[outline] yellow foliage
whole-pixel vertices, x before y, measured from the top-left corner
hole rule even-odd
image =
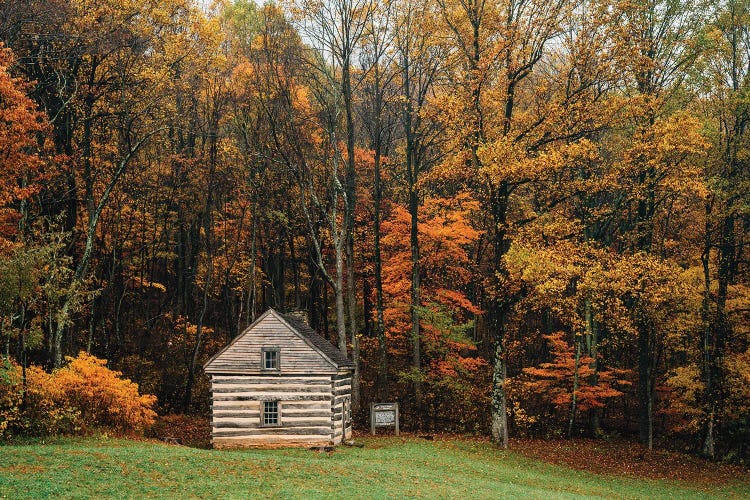
[[[106,367],[106,360],[99,359],[82,351],[77,358],[68,357],[69,364],[57,371],[53,375],[55,384],[62,393],[63,402],[81,411],[81,422],[84,427],[92,427],[103,426],[122,431],[140,430],[153,424],[156,414],[152,408],[156,401],[156,396],[139,394],[137,385],[129,380],[120,378],[121,372],[111,370]]]
[[[121,432],[140,431],[154,423],[156,415],[152,408],[156,400],[156,396],[139,394],[137,384],[121,377],[122,373],[107,369],[106,361],[82,352],[77,358],[68,357],[68,365],[50,374],[36,366],[30,366],[25,370],[26,382],[24,388],[21,366],[11,361],[4,361],[4,365],[0,367],[0,437],[15,434],[38,435],[71,434],[95,428],[106,428]]]
[[[750,412],[750,349],[743,352],[727,357],[724,363],[724,367],[726,372],[726,385],[728,392],[727,416],[733,419],[738,419]]]
[[[664,412],[676,419],[673,425],[675,431],[699,432],[704,415],[697,397],[706,389],[701,379],[699,367],[695,364],[690,364],[686,366],[675,368],[666,382],[668,387],[672,390],[673,396],[668,407]]]
[[[20,385],[21,381],[19,366],[6,359],[0,360],[0,439],[9,434],[9,428],[14,422],[18,420],[18,412],[21,401]]]

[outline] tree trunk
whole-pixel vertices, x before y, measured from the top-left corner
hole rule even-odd
[[[209,293],[212,281],[214,265],[213,244],[213,212],[214,198],[213,193],[217,159],[217,151],[219,116],[218,108],[214,108],[214,112],[211,117],[212,121],[208,137],[209,145],[209,155],[208,190],[202,219],[205,236],[205,249],[208,262],[204,286],[202,307],[196,325],[196,338],[189,364],[183,406],[185,413],[189,413],[192,400],[192,394],[198,366],[198,359],[202,345],[202,338],[205,315],[208,309]]]
[[[598,368],[599,368],[598,359],[598,325],[593,317],[591,300],[587,299],[585,305],[585,316],[587,344],[587,351],[592,360],[589,366],[592,370],[592,373],[590,382],[591,386],[597,386],[599,381]],[[590,418],[591,432],[593,437],[599,436],[601,432],[600,425],[600,409],[594,407],[591,411],[591,420]]]
[[[576,417],[577,409],[577,401],[579,372],[581,349],[581,340],[577,334],[575,340],[576,347],[574,369],[573,389],[572,391],[571,408],[568,429],[568,438],[572,437]]]
[[[380,240],[381,226],[381,208],[382,198],[381,175],[381,159],[380,148],[376,146],[374,161],[374,224],[373,228],[374,236],[374,272],[376,299],[376,335],[378,342],[378,351],[379,355],[378,372],[376,384],[376,394],[381,399],[385,396],[387,384],[387,347],[385,334],[382,277],[382,261]]]
[[[354,411],[359,410],[360,398],[360,373],[359,360],[360,354],[357,321],[356,288],[355,272],[353,248],[353,242],[347,243],[347,276],[348,280],[347,293],[349,328],[351,337],[352,353],[352,362],[354,366],[354,371],[352,377],[352,406]],[[351,232],[348,239],[352,238]]]
[[[338,340],[338,346],[340,351],[346,356],[348,356],[347,339],[346,334],[345,307],[344,300],[343,253],[339,243],[335,251],[335,262],[336,274],[333,287],[336,311],[336,321]]]
[[[713,319],[711,313],[711,290],[710,257],[712,245],[710,220],[712,208],[711,203],[706,203],[706,218],[704,248],[701,258],[703,270],[704,286],[704,293],[702,307],[703,333],[702,350],[702,372],[705,388],[705,398],[704,407],[708,409],[708,418],[705,424],[705,437],[702,448],[703,455],[713,459],[715,452],[714,427],[713,423],[714,409],[712,402],[713,385],[712,370],[713,361],[711,345]]]
[[[493,442],[499,445],[506,450],[508,446],[508,435],[505,384],[506,374],[505,351],[502,339],[504,335],[496,333],[496,341],[494,353],[492,387],[491,414],[492,426],[491,430]]]
[[[507,271],[504,266],[503,258],[509,249],[510,245],[506,238],[507,213],[509,189],[504,181],[498,189],[490,189],[490,208],[493,218],[495,233],[493,237],[493,275],[490,279],[494,289],[489,297],[488,312],[488,319],[494,334],[495,349],[494,358],[492,398],[492,440],[504,448],[508,448],[508,430],[506,406],[505,377],[507,369],[505,355],[506,329],[507,313],[509,306],[510,297],[500,297],[502,286],[500,280],[507,276]]]
[[[653,433],[651,371],[651,347],[649,326],[641,324],[638,329],[638,386],[637,390],[639,405],[639,439],[642,444],[647,445],[649,450],[652,450]]]
[[[421,414],[422,404],[421,352],[420,326],[419,322],[420,292],[420,274],[418,228],[418,197],[416,184],[419,171],[419,167],[417,163],[417,145],[413,127],[413,115],[410,64],[410,56],[408,49],[403,52],[402,63],[402,69],[403,75],[402,90],[405,101],[403,112],[403,117],[405,140],[405,166],[409,199],[408,206],[410,217],[411,286],[411,302],[410,307],[411,325],[412,368],[414,372],[414,393],[417,412]]]
[[[419,310],[420,306],[420,257],[418,235],[418,200],[416,190],[416,172],[412,167],[410,179],[409,209],[411,222],[410,229],[411,271],[411,317],[412,329],[411,333],[412,341],[412,366],[415,371],[416,378],[414,384],[415,398],[417,410],[421,412],[422,406],[421,353],[420,316]]]

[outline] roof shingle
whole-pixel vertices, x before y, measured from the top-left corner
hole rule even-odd
[[[296,317],[288,314],[283,314],[277,312],[277,314],[295,330],[304,337],[317,349],[324,354],[340,368],[353,368],[353,363],[342,353],[327,340],[322,337],[307,324]]]

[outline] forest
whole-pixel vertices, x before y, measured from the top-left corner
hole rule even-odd
[[[484,434],[503,447],[510,436],[629,438],[653,446],[675,446],[716,459],[750,459],[750,2],[746,0],[281,0],[261,6],[251,0],[5,0],[0,5],[0,341],[4,366],[66,379],[66,363],[99,358],[137,384],[160,414],[209,415],[208,382],[201,365],[270,307],[283,311],[305,310],[313,327],[354,361],[353,401],[356,420],[366,426],[370,401],[399,401],[406,430]]]

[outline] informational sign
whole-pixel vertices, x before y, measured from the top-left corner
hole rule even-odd
[[[374,436],[377,427],[394,428],[396,437],[399,435],[399,412],[398,403],[371,403],[371,431]]]

